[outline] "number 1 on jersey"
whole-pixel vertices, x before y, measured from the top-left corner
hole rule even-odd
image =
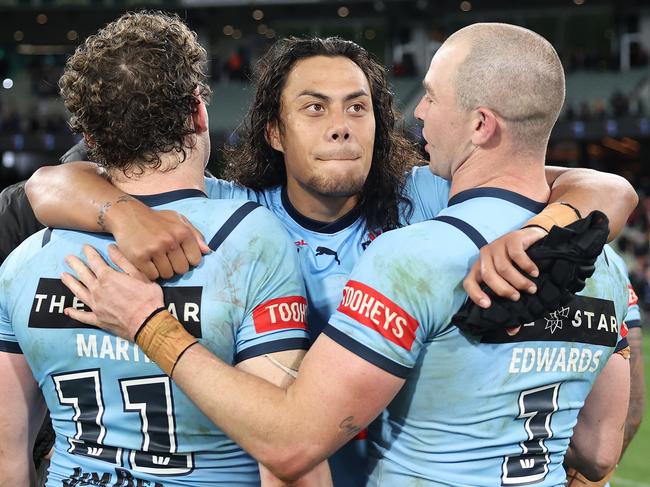
[[[524,426],[529,439],[520,443],[523,452],[520,456],[505,456],[502,468],[502,485],[520,485],[543,480],[548,473],[548,467],[550,460],[544,440],[552,437],[551,420],[552,414],[558,410],[558,395],[560,383],[550,385],[522,391],[519,397],[519,415],[516,419],[525,419]]]

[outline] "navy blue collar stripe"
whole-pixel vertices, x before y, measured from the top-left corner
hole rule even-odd
[[[537,213],[541,212],[545,207],[547,203],[536,201],[517,193],[500,188],[483,187],[481,188],[475,188],[463,191],[455,195],[449,199],[448,206],[458,204],[473,198],[488,197],[505,200],[522,207],[532,212]]]
[[[193,188],[191,189],[183,189],[150,195],[132,195],[132,196],[148,206],[153,207],[188,198],[199,197],[207,198],[206,194],[202,191]]]
[[[290,202],[287,193],[286,186],[283,186],[281,192],[281,200],[284,208],[291,218],[304,228],[308,230],[326,234],[332,234],[351,226],[360,216],[360,210],[356,207],[338,219],[332,222],[322,222],[307,217],[301,214]]]
[[[480,249],[487,244],[486,239],[481,235],[479,231],[466,222],[460,219],[454,217],[448,216],[440,216],[433,219],[435,221],[440,221],[448,224],[453,226],[462,232]]]
[[[42,242],[42,247],[43,247],[48,244],[51,239],[52,232],[52,228],[51,227],[47,227],[43,235]]]
[[[213,237],[209,243],[209,247],[212,251],[216,251],[217,249],[247,215],[257,208],[261,206],[258,202],[248,201],[240,207],[230,216]]]

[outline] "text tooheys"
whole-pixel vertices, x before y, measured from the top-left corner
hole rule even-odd
[[[349,281],[343,291],[343,297],[338,310],[357,321],[363,325],[375,330],[387,339],[405,349],[410,350],[416,335],[418,323],[411,315],[390,299],[371,288],[357,281]]]
[[[280,329],[293,328],[297,328],[306,329],[306,299],[301,296],[290,296],[273,299],[259,305],[253,310],[253,317],[255,329],[257,333],[263,333]]]

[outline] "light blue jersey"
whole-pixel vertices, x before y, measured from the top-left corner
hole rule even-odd
[[[324,333],[352,352],[407,382],[368,432],[370,465],[369,485],[388,487],[410,485],[460,487],[485,487],[521,485],[562,486],[566,477],[561,464],[579,411],[595,379],[619,343],[620,325],[628,304],[623,279],[600,258],[594,278],[589,280],[584,292],[562,308],[533,323],[525,324],[514,338],[502,331],[479,340],[462,334],[450,321],[467,297],[461,282],[478,256],[479,247],[520,226],[545,206],[504,189],[480,188],[456,194],[436,219],[390,232],[377,239],[360,260],[344,290],[342,302]]]
[[[223,180],[208,178],[206,182],[206,191],[209,197],[217,199],[226,198],[248,199],[257,202],[271,210],[283,223],[298,250],[307,292],[309,329],[313,339],[320,333],[339,304],[342,291],[353,268],[364,251],[377,236],[385,231],[381,228],[368,230],[366,223],[357,210],[353,210],[336,221],[325,223],[313,220],[302,215],[293,207],[286,194],[286,187],[278,186],[257,192]],[[433,218],[446,206],[449,192],[449,183],[433,174],[427,166],[420,166],[412,169],[407,178],[403,194],[412,201],[412,209],[401,208],[401,224],[417,223]]]
[[[285,187],[278,186],[258,192],[244,188],[233,183],[212,178],[206,180],[206,189],[210,198],[243,198],[256,201],[270,209],[284,224],[299,254],[301,269],[307,292],[309,331],[314,340],[326,325],[339,303],[343,289],[355,264],[368,246],[384,229],[368,230],[366,223],[357,210],[353,210],[336,221],[328,223],[318,222],[303,216],[293,207],[287,196]],[[431,219],[448,204],[449,183],[433,174],[427,166],[413,168],[407,178],[403,194],[412,201],[412,208],[401,208],[401,224],[414,223]],[[365,432],[362,432],[357,438],[340,449],[329,460],[336,487],[358,487],[365,484]]]
[[[134,344],[66,317],[62,312],[66,306],[83,307],[59,280],[66,254],[81,255],[83,243],[92,245],[107,259],[107,246],[113,241],[109,237],[64,230],[46,230],[31,237],[9,256],[0,270],[0,351],[24,354],[46,399],[56,434],[55,452],[50,465],[47,486],[143,486],[158,487],[259,486],[259,474],[256,462],[205,417],[160,368],[148,359]],[[185,275],[161,283],[168,308],[201,343],[227,363],[234,364],[268,353],[307,348],[304,289],[295,253],[277,219],[267,210],[252,202],[209,200],[198,190],[182,190],[139,198],[155,208],[174,210],[186,216],[205,236],[214,252],[205,256],[200,265]],[[219,395],[230,391],[213,391]]]
[[[628,310],[624,320],[628,327],[629,328],[641,327],[641,322],[640,309],[638,303],[638,297],[630,281],[627,267],[622,257],[615,252],[608,244],[605,249],[606,256],[611,264],[618,269],[621,274],[625,276],[626,283],[628,291]]]
[[[638,297],[630,281],[627,267],[622,257],[618,254],[608,245],[605,248],[605,255],[610,263],[619,270],[619,272],[625,276],[628,293],[628,309],[624,321],[629,329],[641,327],[641,322],[640,309],[638,303]],[[611,487],[608,482],[604,487]]]

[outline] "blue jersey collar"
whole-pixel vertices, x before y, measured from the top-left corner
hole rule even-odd
[[[182,189],[150,195],[132,195],[132,196],[148,206],[152,207],[165,204],[187,198],[200,197],[207,198],[207,195],[203,192],[197,189]]]
[[[540,213],[548,203],[536,201],[517,193],[501,188],[482,187],[466,190],[458,193],[449,199],[448,206],[458,204],[474,198],[485,197],[496,198],[508,201],[526,209],[534,213]]]
[[[358,220],[360,216],[360,210],[356,207],[338,219],[332,222],[323,222],[312,219],[301,214],[291,203],[287,194],[286,186],[283,186],[281,192],[281,199],[283,207],[290,217],[302,227],[308,230],[328,234],[332,234],[342,230],[348,227]]]

